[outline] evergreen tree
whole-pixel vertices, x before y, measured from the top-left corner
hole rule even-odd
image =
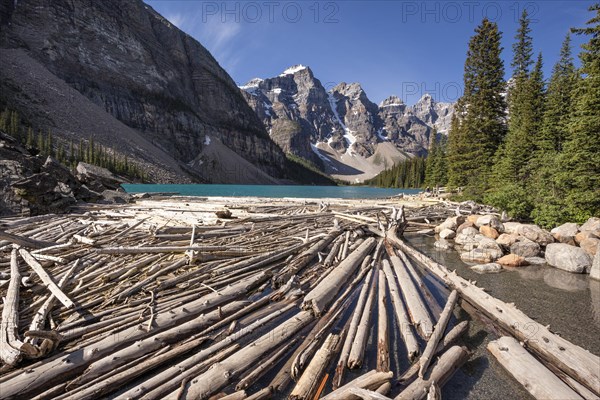
[[[531,175],[532,171],[530,163],[540,134],[543,119],[544,93],[545,87],[542,70],[543,65],[541,53],[532,72],[528,69],[531,64],[532,41],[530,36],[529,19],[526,11],[523,12],[517,34],[512,65],[514,69],[513,83],[508,92],[508,107],[509,111],[508,132],[504,142],[496,155],[493,170],[493,176],[494,184],[486,195],[486,201],[507,211],[513,216],[522,218],[528,217],[533,207],[530,192]]]
[[[571,219],[576,222],[582,222],[591,216],[600,216],[600,211],[600,2],[590,7],[590,11],[595,12],[595,16],[588,22],[589,27],[573,30],[577,34],[591,35],[589,42],[582,46],[583,50],[580,56],[582,64],[583,79],[579,80],[574,93],[574,110],[572,120],[569,125],[570,133],[560,160],[561,164],[561,173],[559,179],[566,189],[566,203],[567,211]]]
[[[534,157],[532,187],[530,191],[533,207],[531,215],[535,223],[550,228],[568,220],[564,202],[565,195],[564,188],[557,179],[560,173],[560,165],[557,161],[567,138],[573,112],[573,91],[578,79],[578,75],[572,57],[570,36],[568,33],[561,48],[559,61],[554,65],[546,96],[545,108],[541,132]]]
[[[502,49],[500,45],[501,35],[496,24],[485,18],[475,31],[475,35],[471,38],[465,64],[464,81],[464,94],[458,102],[449,137],[448,158],[448,173],[449,185],[455,187],[464,187],[464,195],[480,201],[488,186],[491,161],[506,131],[505,116],[506,103],[502,94],[505,89],[503,61],[500,56]]]

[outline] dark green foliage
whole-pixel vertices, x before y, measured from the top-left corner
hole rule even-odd
[[[365,181],[365,184],[373,186],[396,188],[419,188],[423,186],[425,181],[425,173],[426,163],[424,158],[420,157],[416,157],[397,163],[392,168],[382,172],[372,179]]]
[[[426,160],[426,174],[425,183],[427,186],[434,187],[445,186],[447,183],[446,163],[447,143],[447,137],[443,135],[439,135],[434,131],[431,136],[430,140],[429,153]]]
[[[136,180],[147,180],[147,176],[142,169],[135,164],[129,162],[127,156],[121,157],[112,149],[95,144],[93,136],[86,144],[82,138],[76,146],[72,140],[69,144],[69,152],[67,153],[63,142],[56,143],[50,130],[45,132],[40,129],[36,134],[31,126],[20,118],[18,112],[6,109],[0,113],[0,129],[5,131],[16,139],[34,154],[38,154],[43,157],[50,156],[55,157],[59,162],[68,167],[75,168],[80,161],[104,167],[114,173]]]
[[[484,19],[481,25],[476,28],[475,34],[470,40],[464,75],[464,94],[458,102],[452,122],[449,136],[448,153],[448,185],[457,188],[463,188],[465,194],[480,201],[488,186],[492,158],[505,135],[506,127],[504,119],[506,105],[502,94],[505,89],[503,61],[500,56],[502,49],[500,45],[501,35],[496,24]]]
[[[315,165],[308,161],[292,154],[289,153],[285,155],[287,156],[286,163],[287,178],[301,184],[306,184],[326,186],[335,186],[338,184],[331,178],[318,169]]]
[[[569,217],[576,222],[581,222],[592,216],[600,216],[600,4],[594,4],[589,10],[595,12],[595,16],[589,21],[587,28],[573,30],[578,34],[583,34],[591,36],[590,41],[583,46],[583,51],[580,56],[584,78],[578,81],[574,94],[573,115],[569,126],[570,132],[569,137],[564,146],[564,150],[560,158],[560,167],[559,182],[564,185],[566,193],[566,206]]]

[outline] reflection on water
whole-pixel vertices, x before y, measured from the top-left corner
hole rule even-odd
[[[499,274],[479,274],[471,270],[468,265],[461,261],[458,253],[454,250],[446,251],[433,248],[434,238],[421,236],[408,238],[411,244],[429,256],[465,278],[477,281],[478,286],[483,287],[492,295],[507,302],[514,302],[516,306],[532,318],[544,325],[549,325],[552,331],[585,348],[596,354],[600,354],[600,343],[597,339],[600,335],[600,282],[589,279],[589,275],[573,274],[544,265],[508,269]]]

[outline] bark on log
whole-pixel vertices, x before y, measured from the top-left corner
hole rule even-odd
[[[450,287],[458,291],[463,299],[481,311],[489,318],[519,340],[524,342],[527,348],[538,356],[553,364],[600,397],[600,372],[598,368],[600,364],[600,358],[586,350],[551,332],[548,328],[533,320],[513,305],[504,302],[489,295],[482,289],[450,271],[444,266],[436,262],[397,238],[387,237],[399,248],[424,266],[436,276]]]
[[[63,380],[71,377],[92,362],[105,356],[118,348],[150,335],[146,330],[137,325],[117,332],[113,335],[108,336],[97,342],[70,352],[65,355],[34,368],[30,368],[28,374],[18,375],[8,381],[3,387],[3,395],[7,398],[22,398],[29,397],[45,387],[59,379]],[[222,290],[218,294],[212,292],[191,302],[172,310],[157,314],[155,320],[155,332],[167,329],[189,319],[192,315],[198,315],[206,310],[212,309],[237,297],[267,280],[269,275],[261,272],[250,278]]]
[[[290,399],[311,399],[317,389],[320,382],[320,378],[332,359],[334,350],[337,346],[340,338],[339,335],[330,334],[312,359],[300,378],[290,395]]]
[[[568,399],[583,399],[576,392],[544,366],[522,347],[517,340],[512,337],[504,336],[497,340],[490,342],[487,347],[490,352],[498,361],[531,395],[537,399],[551,400]]]
[[[445,307],[436,325],[433,333],[429,340],[423,353],[419,360],[420,366],[418,376],[423,379],[425,371],[426,371],[433,357],[439,342],[445,331],[448,323],[452,315],[452,312],[458,299],[458,291],[453,290],[448,299]]]
[[[377,345],[377,371],[385,372],[389,370],[390,365],[389,346],[388,331],[387,298],[386,278],[384,273],[379,267],[377,272],[378,278],[378,325],[377,336],[378,340]]]
[[[11,253],[11,272],[9,285],[3,305],[2,316],[0,323],[0,357],[5,364],[9,366],[13,366],[21,359],[21,349],[23,342],[18,339],[18,334],[19,312],[18,308],[19,298],[19,292],[21,280],[17,256],[17,250],[13,249]]]
[[[438,345],[435,351],[434,355],[439,355],[445,351],[450,347],[467,331],[468,327],[468,321],[462,321],[450,330],[446,336],[442,340]],[[413,363],[398,379],[399,383],[405,386],[409,384],[417,377],[419,369],[419,363]]]
[[[355,273],[358,266],[367,254],[369,254],[375,245],[376,241],[374,238],[369,238],[357,249],[353,252],[345,259],[328,275],[327,279],[320,282],[321,283],[305,296],[303,304],[303,309],[312,309],[317,316],[323,313],[347,280]]]
[[[375,273],[370,285],[368,297],[361,315],[360,322],[357,328],[356,334],[353,341],[348,360],[348,368],[352,369],[361,367],[364,356],[365,348],[371,329],[371,324],[370,324],[373,305],[376,293],[377,274]]]
[[[47,273],[39,262],[26,250],[21,248],[19,252],[21,256],[25,261],[34,271],[40,278],[44,284],[59,301],[67,308],[74,308],[75,304],[59,287],[55,282],[53,278]]]
[[[279,345],[290,338],[300,330],[314,318],[312,312],[308,311],[301,311],[278,326],[271,332],[269,332],[224,360],[213,365],[209,370],[193,379],[190,383],[184,398],[195,399],[206,399],[214,393],[228,384],[235,376],[251,366],[261,355]],[[171,393],[165,399],[175,400],[177,393]]]
[[[387,243],[386,249],[395,273],[398,279],[398,282],[410,316],[417,331],[425,339],[429,339],[433,330],[433,322],[422,298],[416,286],[406,268],[399,257],[395,253],[394,249]]]
[[[358,388],[374,390],[391,380],[393,376],[393,372],[378,372],[374,370],[371,370],[346,384],[323,397],[322,400],[360,400],[360,397],[352,394],[349,390],[351,388]]]
[[[469,354],[465,347],[455,346],[449,349],[441,356],[433,367],[427,379],[419,378],[412,383],[397,396],[394,400],[419,400],[425,398],[428,390],[434,382],[441,387],[446,383],[458,368],[469,358]]]
[[[399,330],[407,349],[408,357],[410,361],[414,360],[419,354],[419,346],[416,338],[411,328],[411,323],[407,312],[400,296],[398,285],[394,276],[390,265],[387,260],[382,260],[383,270],[384,271],[390,291],[390,295]]]
[[[335,389],[341,386],[341,384],[348,359],[362,313],[369,291],[371,284],[372,274],[372,270],[369,270],[364,282],[356,305],[351,319],[344,343],[336,369],[336,370],[333,380],[333,388]]]

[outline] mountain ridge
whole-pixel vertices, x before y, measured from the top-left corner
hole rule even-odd
[[[425,94],[414,106],[409,106],[396,96],[390,96],[377,105],[371,101],[360,83],[340,83],[327,91],[309,66],[299,64],[290,67],[277,76],[270,78],[255,78],[239,87],[246,100],[262,122],[272,138],[283,150],[310,161],[335,178],[352,182],[359,182],[371,178],[384,169],[409,157],[426,155],[434,127],[442,135],[448,132],[454,104],[435,101],[431,95]]]

